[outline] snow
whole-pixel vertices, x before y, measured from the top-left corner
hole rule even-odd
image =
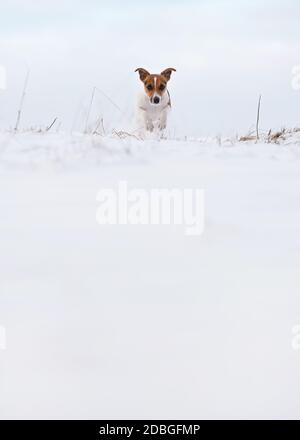
[[[151,139],[140,141],[131,136],[85,136],[80,134],[32,133],[12,134],[0,133],[1,212],[0,291],[0,325],[6,329],[6,350],[0,350],[0,418],[172,419],[239,418],[299,418],[300,398],[299,366],[300,352],[292,349],[293,327],[300,323],[299,270],[300,244],[300,132],[291,133],[277,144],[247,142],[242,143],[229,139]],[[101,226],[96,222],[97,194],[102,187],[115,187],[120,180],[126,180],[131,188],[202,188],[206,193],[205,230],[202,236],[187,237],[181,226]]]

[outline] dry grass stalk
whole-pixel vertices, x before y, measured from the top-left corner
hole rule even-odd
[[[50,127],[49,125],[46,129],[46,132],[50,131],[52,127],[53,127],[56,122],[58,118],[56,117],[50,125]]]
[[[239,141],[242,142],[253,141],[257,140],[257,137],[255,136],[250,135],[248,136],[244,136],[239,138]]]
[[[17,118],[14,130],[15,132],[18,131],[22,111],[25,97],[29,79],[30,72],[28,69],[25,78],[23,90],[22,94],[18,111],[17,116]]]
[[[276,132],[272,134],[271,130],[269,131],[268,138],[268,142],[271,143],[279,143],[281,139],[282,140],[285,140],[285,135],[286,131],[287,130],[283,129],[280,131]]]
[[[95,93],[96,89],[96,87],[94,87],[92,92],[90,104],[88,110],[86,121],[85,128],[85,134],[89,133],[88,132],[88,125],[90,116],[93,103]]]
[[[113,134],[115,134],[118,138],[123,139],[127,138],[128,137],[132,137],[136,139],[137,140],[141,140],[141,138],[135,135],[122,130],[120,131],[113,130]]]
[[[256,140],[258,143],[259,137],[259,129],[260,115],[261,101],[262,97],[260,94],[258,104],[257,116],[256,127]]]

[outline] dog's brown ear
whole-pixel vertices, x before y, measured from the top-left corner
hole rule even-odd
[[[148,71],[142,68],[138,68],[134,71],[137,72],[139,72],[140,80],[144,82],[147,76],[151,75],[150,74]]]
[[[165,69],[165,70],[161,72],[161,75],[165,77],[167,81],[169,81],[171,77],[172,71],[176,72],[176,69],[174,68],[169,68]]]

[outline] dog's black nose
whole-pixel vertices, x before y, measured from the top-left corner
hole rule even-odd
[[[153,101],[156,105],[157,104],[160,102],[160,98],[156,96]]]

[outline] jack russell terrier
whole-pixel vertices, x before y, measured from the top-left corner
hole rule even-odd
[[[137,122],[139,128],[145,131],[152,132],[156,127],[160,132],[166,128],[168,114],[171,107],[171,102],[170,95],[167,89],[167,83],[171,77],[172,72],[177,70],[173,68],[166,69],[159,74],[151,74],[146,70],[142,68],[139,68],[134,71],[139,73],[140,79],[144,85],[144,91],[139,94],[137,105]]]

